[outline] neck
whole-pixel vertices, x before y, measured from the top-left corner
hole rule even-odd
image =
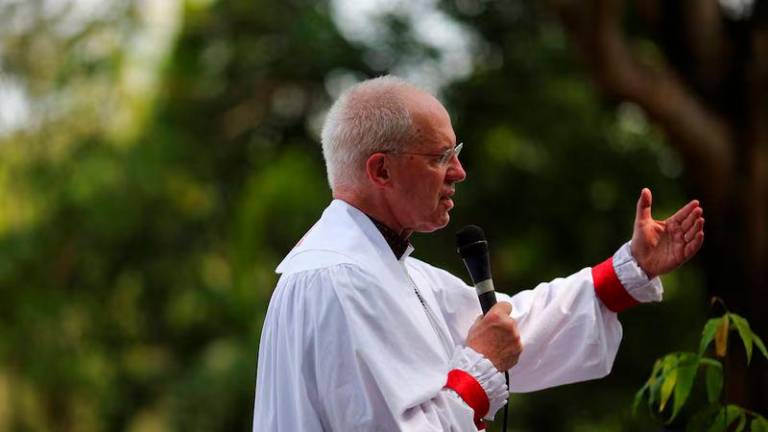
[[[333,191],[333,198],[342,200],[353,206],[369,216],[382,223],[395,232],[404,239],[408,239],[414,230],[405,228],[398,220],[391,208],[390,204],[382,194],[371,193],[367,194],[343,188],[338,188]]]

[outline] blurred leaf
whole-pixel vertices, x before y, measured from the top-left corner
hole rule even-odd
[[[734,405],[729,405],[725,407],[722,407],[714,418],[707,432],[726,432],[735,421],[742,419],[745,414],[742,408]]]
[[[711,404],[694,414],[688,422],[686,426],[686,432],[700,432],[706,430],[711,425],[713,420],[719,411],[720,411],[721,405],[717,404]]]
[[[738,423],[735,429],[734,428],[734,432],[739,432],[743,431],[745,426],[746,426],[746,414],[744,410],[741,410],[738,417]]]
[[[662,372],[664,365],[664,359],[657,359],[654,365],[654,368],[648,382],[650,384],[649,389],[649,398],[648,402],[650,410],[653,410],[655,405],[659,399],[659,395],[661,386],[663,382],[662,376]]]
[[[678,375],[677,358],[673,355],[669,355],[665,360],[661,379],[664,381],[661,387],[661,393],[658,411],[662,412],[672,394],[674,388],[677,382]]]
[[[646,392],[649,388],[650,384],[650,381],[646,381],[646,383],[636,393],[633,400],[633,407],[632,409],[633,415],[636,415],[637,409],[642,402],[643,397],[644,397]]]
[[[715,336],[716,331],[720,324],[721,324],[722,318],[714,318],[709,320],[708,320],[704,327],[702,334],[701,341],[699,347],[699,354],[702,355]]]
[[[768,421],[762,416],[757,413],[750,423],[750,427],[752,432],[768,432]]]
[[[710,403],[716,403],[719,399],[723,384],[723,379],[722,366],[719,362],[715,362],[716,366],[708,365],[706,369],[706,382],[707,398]]]
[[[728,313],[722,317],[721,321],[717,327],[715,338],[716,355],[722,358],[726,357],[727,351],[728,338],[729,328],[729,322]]]
[[[689,397],[697,372],[699,364],[699,356],[693,353],[680,353],[677,372],[677,384],[674,391],[674,397],[673,412],[667,423],[672,421],[677,415]]]
[[[768,352],[764,343],[760,337],[756,333],[752,333],[753,339],[755,344],[766,359],[768,359]]]
[[[751,360],[753,345],[753,341],[752,332],[750,328],[749,323],[742,317],[736,314],[731,313],[728,314],[730,318],[733,322],[744,345],[747,356],[747,364],[750,364]]]

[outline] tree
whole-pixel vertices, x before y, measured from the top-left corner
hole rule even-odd
[[[399,5],[418,3],[419,13],[404,14],[397,7],[377,17],[374,38],[362,41],[345,34],[333,9],[337,2],[295,0],[278,3],[260,0],[103,2],[104,19],[72,20],[66,11],[39,1],[3,3],[0,19],[3,77],[18,81],[30,98],[32,119],[24,129],[0,136],[0,405],[0,430],[241,430],[249,428],[259,331],[275,279],[273,267],[312,223],[329,198],[317,138],[318,122],[345,81],[411,69],[423,60],[429,77],[437,75],[458,136],[466,143],[462,158],[470,178],[459,185],[452,225],[438,234],[415,237],[416,255],[461,275],[465,272],[454,250],[453,231],[465,223],[479,223],[489,236],[498,288],[513,292],[605,259],[630,233],[637,190],[651,185],[659,214],[683,202],[667,150],[658,134],[644,126],[635,113],[596,97],[566,40],[561,25],[530,1],[395,2]],[[649,367],[658,350],[673,349],[681,338],[696,334],[702,310],[683,307],[697,300],[694,265],[664,281],[668,288],[690,284],[660,305],[637,309],[622,319],[628,335],[609,379],[512,398],[514,426],[532,430],[597,429],[646,430],[647,426],[628,415],[640,368]],[[435,6],[461,26],[472,62],[453,57],[455,39],[436,47],[422,37]],[[682,333],[660,333],[646,323],[677,321]]]
[[[626,5],[619,0],[567,1],[551,2],[572,42],[582,55],[596,84],[609,98],[636,103],[665,134],[668,142],[682,157],[686,171],[685,182],[690,195],[702,197],[707,217],[707,240],[702,255],[709,293],[723,298],[750,317],[759,333],[768,334],[768,159],[768,4],[760,1],[733,3],[730,10],[726,3],[714,1],[692,2],[636,1]],[[768,406],[768,368],[764,362],[747,378],[743,369],[735,365],[732,372],[741,378],[733,381],[728,396],[754,407]]]

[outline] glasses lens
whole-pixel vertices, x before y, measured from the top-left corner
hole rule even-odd
[[[454,154],[458,157],[460,153],[463,146],[463,143],[459,144],[453,148],[446,150],[443,154],[440,160],[441,165],[442,164],[448,164]]]

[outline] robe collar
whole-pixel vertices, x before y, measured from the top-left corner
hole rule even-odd
[[[403,255],[411,244],[408,239],[403,237],[383,223],[371,216],[366,214],[382,235],[397,259],[400,260]]]
[[[409,242],[404,252],[398,257],[392,250],[382,234],[371,219],[363,212],[343,200],[335,198],[325,210],[320,218],[276,268],[277,273],[290,273],[346,263],[356,264],[364,268],[378,265],[387,268],[389,272],[401,273],[403,271],[397,267],[415,250]]]

